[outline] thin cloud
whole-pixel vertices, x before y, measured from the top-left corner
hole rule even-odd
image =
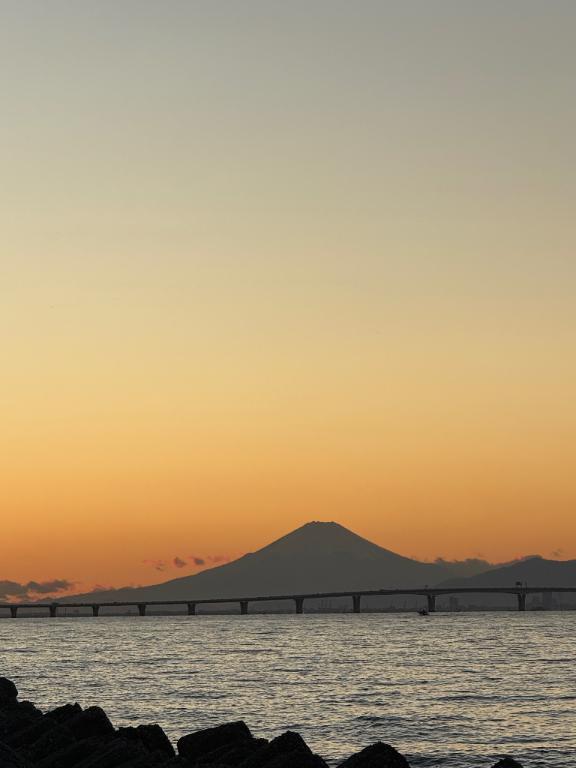
[[[67,591],[73,587],[75,583],[65,579],[55,579],[42,582],[36,581],[30,581],[26,583],[20,583],[8,580],[0,580],[0,599],[9,599],[18,598],[31,599],[39,595],[49,595]]]
[[[173,565],[177,568],[181,569],[182,568],[187,567],[188,563],[184,560],[177,556],[173,559]]]

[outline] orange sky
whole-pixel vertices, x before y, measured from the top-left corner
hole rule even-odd
[[[132,1],[92,6],[54,1],[47,16],[42,4],[14,4],[3,12],[3,91],[0,280],[0,420],[0,581],[67,579],[81,587],[148,583],[198,570],[192,559],[237,557],[312,519],[335,520],[388,548],[420,558],[481,556],[499,561],[530,553],[576,558],[576,356],[576,239],[574,233],[574,9],[564,4],[421,4],[417,14],[402,4],[367,4],[360,10],[338,0],[305,6],[248,1],[241,5]]]

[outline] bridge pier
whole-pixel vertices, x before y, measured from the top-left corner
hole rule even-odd
[[[196,603],[194,602],[188,602],[187,605],[187,613],[189,616],[196,615]]]
[[[248,613],[248,601],[240,601],[240,611],[241,615],[247,615]]]
[[[436,612],[436,595],[432,594],[427,594],[427,600],[428,612],[431,613]]]
[[[92,614],[94,617],[98,617],[99,616],[100,606],[98,605],[92,605]]]
[[[18,607],[14,605],[15,606],[10,606],[10,614],[12,618],[17,618],[17,615]]]
[[[52,618],[57,616],[57,607],[59,607],[55,604],[51,604],[49,607],[49,614]]]
[[[358,595],[353,595],[353,612],[356,613],[360,613],[361,611],[361,595],[357,594]]]
[[[140,603],[142,604],[138,604],[138,609],[140,617],[141,616],[145,616],[146,614],[146,609],[147,607],[145,603]]]
[[[526,593],[522,592],[518,592],[517,594],[518,606],[518,610],[522,612],[526,611]]]
[[[294,598],[296,609],[296,614],[303,614],[303,609],[304,599],[300,597],[296,597],[298,598]]]

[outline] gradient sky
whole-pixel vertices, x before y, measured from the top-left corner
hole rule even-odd
[[[387,547],[418,558],[483,556],[498,561],[530,553],[576,558],[576,230],[574,226],[576,191],[576,5],[570,0],[401,0],[152,0],[4,0],[0,5],[0,368],[0,578],[22,581],[64,578],[86,586],[148,583],[199,569],[192,560],[237,556],[311,519],[336,520]]]

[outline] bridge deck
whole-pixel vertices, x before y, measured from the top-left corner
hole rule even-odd
[[[137,607],[143,616],[147,607],[185,605],[190,610],[198,605],[239,603],[244,614],[249,603],[288,601],[295,601],[297,608],[297,612],[301,613],[304,601],[335,598],[352,598],[354,602],[354,611],[359,613],[361,597],[390,596],[422,596],[427,598],[430,610],[435,611],[435,597],[447,595],[470,594],[492,594],[515,595],[518,600],[519,609],[524,610],[527,595],[549,593],[576,593],[576,587],[502,586],[504,587],[474,587],[387,589],[373,590],[338,591],[319,593],[303,593],[239,597],[191,598],[175,600],[146,600],[130,599],[115,601],[57,601],[38,603],[0,603],[0,609],[9,610],[14,617],[18,610],[47,609],[53,617],[60,608],[90,608],[96,616],[101,608],[128,607]]]

